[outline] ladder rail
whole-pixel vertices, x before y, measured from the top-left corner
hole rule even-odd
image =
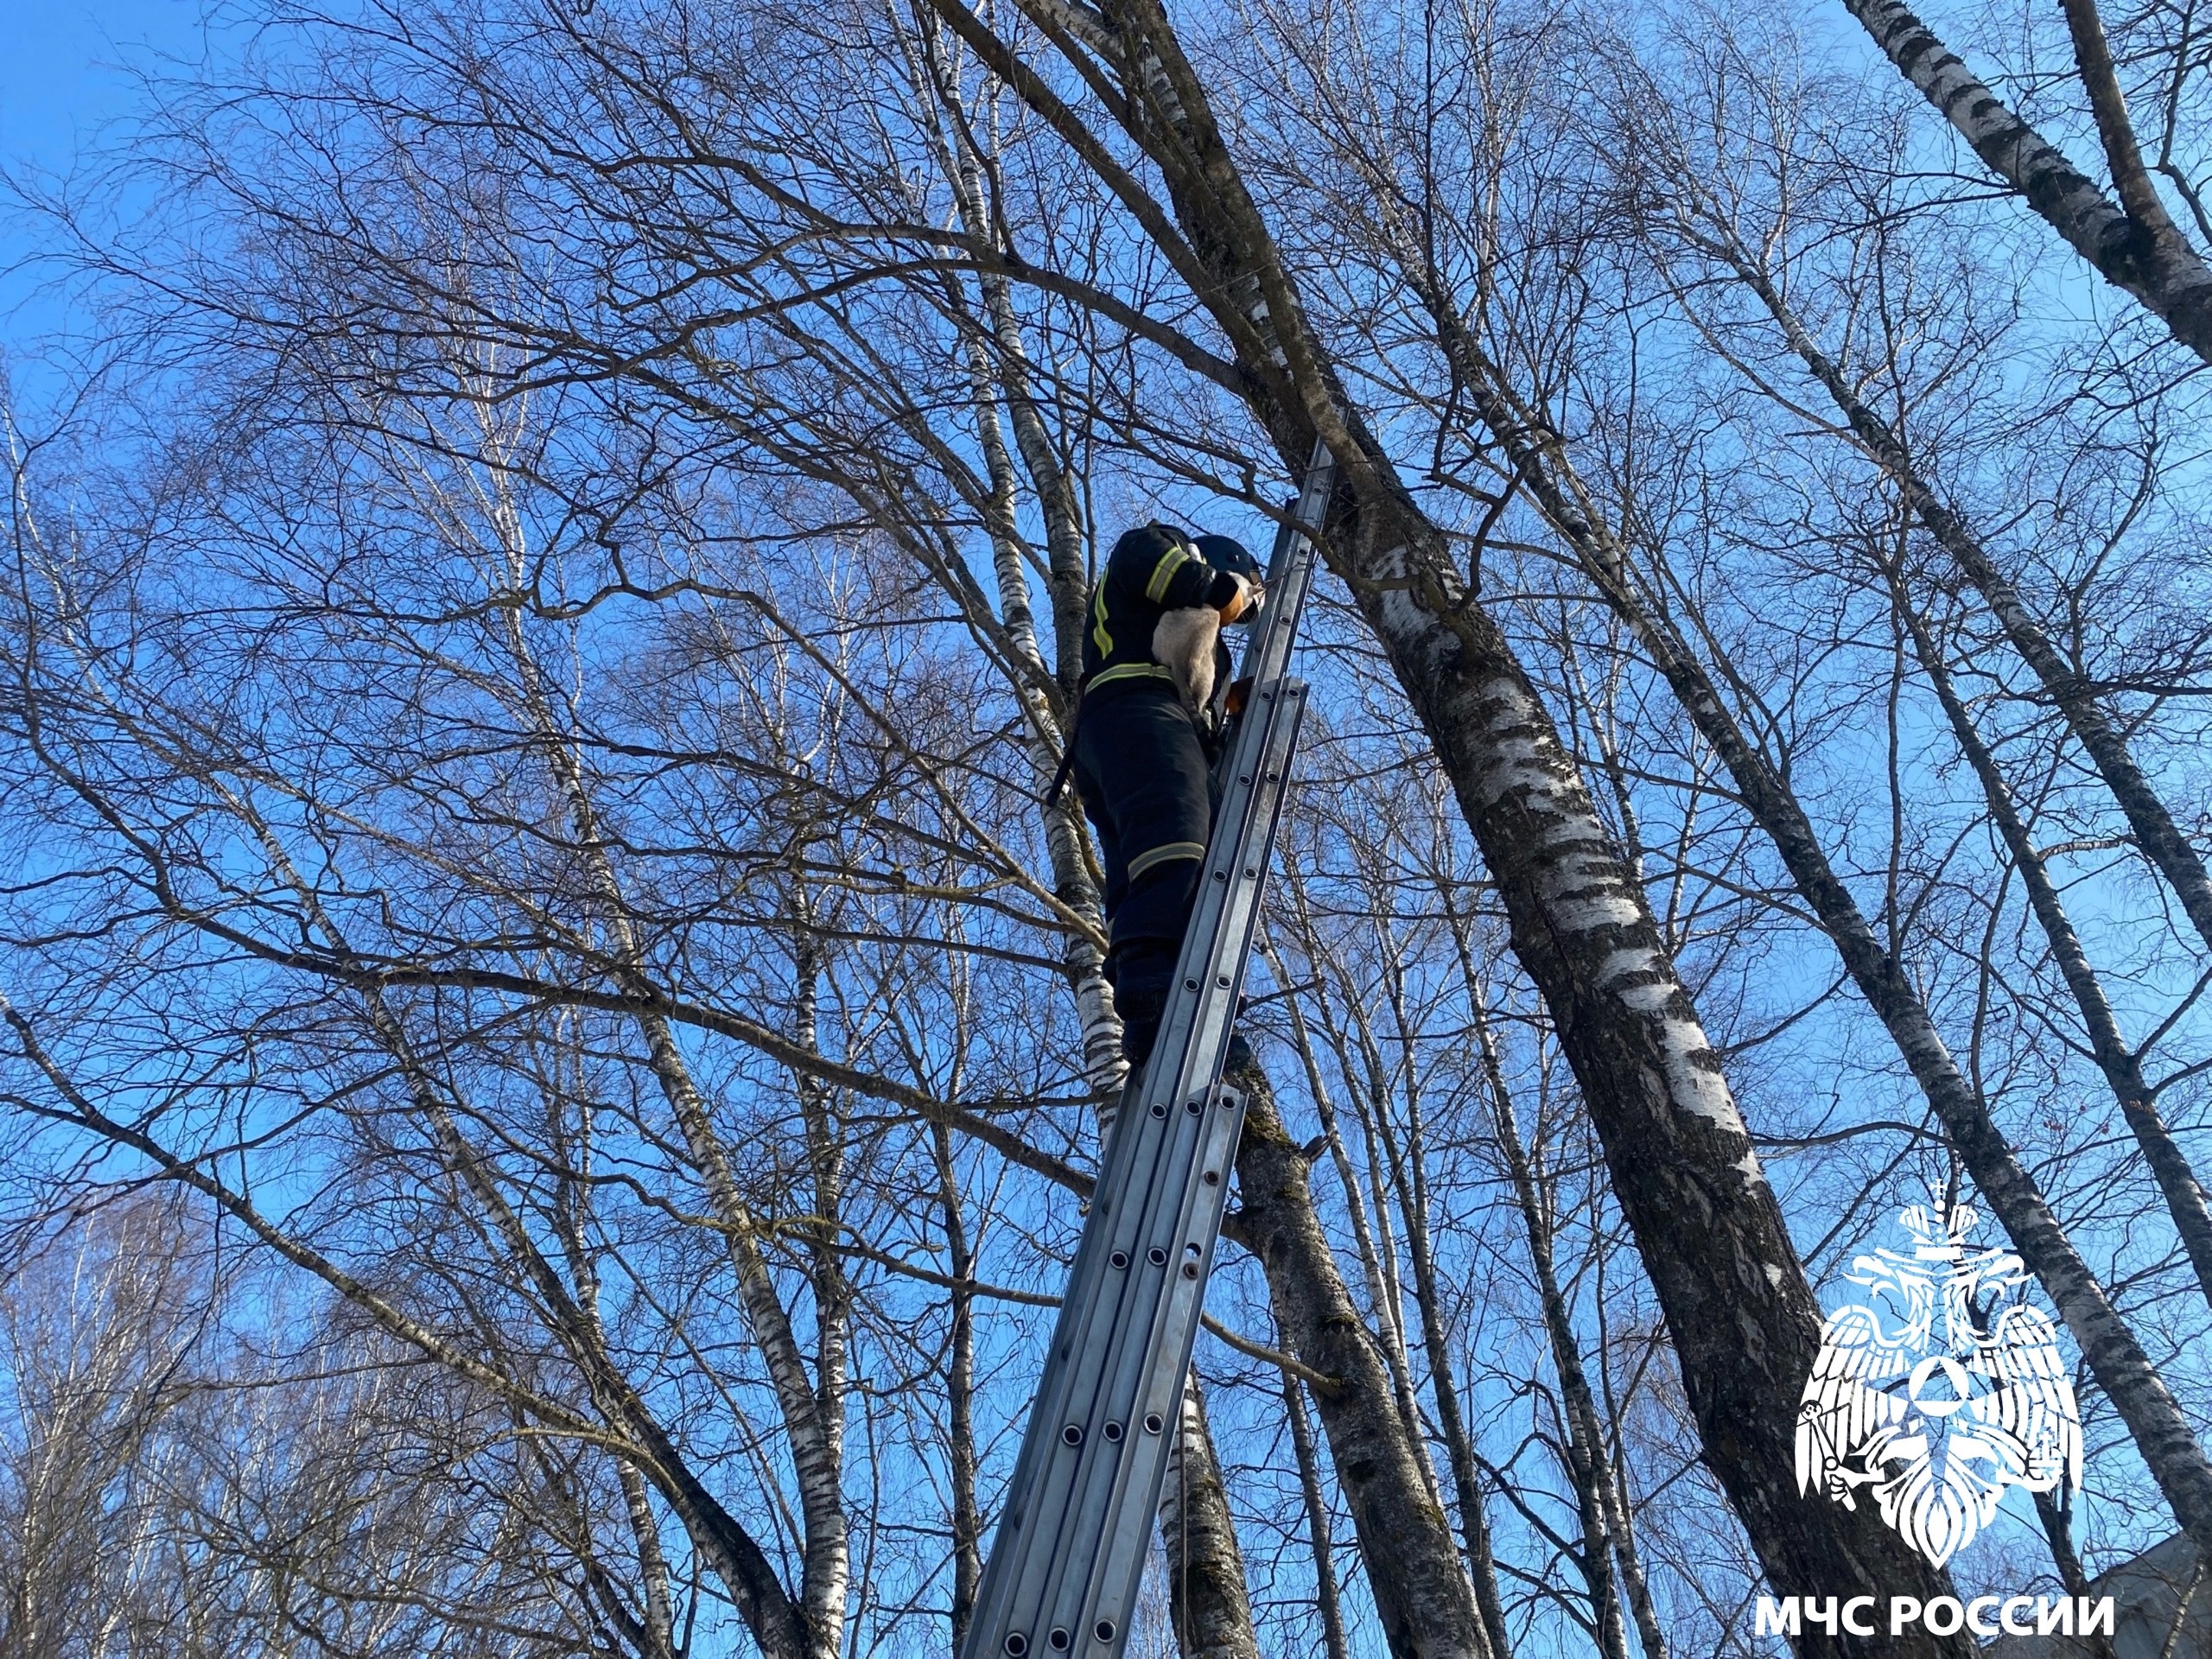
[[[1333,481],[1333,461],[1318,442],[1293,516],[1279,532],[1268,571],[1268,601],[1242,664],[1249,696],[1214,775],[1219,805],[1151,1063],[1112,1116],[1103,1164],[984,1575],[963,1659],[1075,1653],[1087,1659],[1120,1659],[1142,1572],[1225,1204],[1244,1097],[1220,1080],[1306,702],[1306,687],[1286,672],[1313,574],[1314,541]]]

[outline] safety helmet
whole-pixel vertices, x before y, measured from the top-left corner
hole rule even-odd
[[[1252,555],[1242,543],[1229,537],[1200,533],[1192,539],[1192,545],[1201,556],[1215,569],[1256,582],[1262,578],[1262,569]]]
[[[1224,608],[1224,616],[1241,626],[1249,626],[1257,620],[1262,600],[1261,568],[1243,544],[1229,537],[1203,534],[1192,537],[1192,546],[1213,570],[1239,578],[1245,585],[1244,601],[1232,611]]]

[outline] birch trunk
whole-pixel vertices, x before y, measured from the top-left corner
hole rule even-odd
[[[1198,290],[1238,353],[1249,401],[1288,468],[1302,468],[1318,435],[1341,469],[1323,542],[1427,729],[1506,906],[1515,950],[1548,1001],[1668,1320],[1707,1454],[1780,1593],[1942,1593],[1942,1580],[1872,1515],[1796,1493],[1792,1475],[1797,1396],[1819,1344],[1820,1313],[1713,1050],[1637,884],[1614,850],[1552,722],[1498,627],[1478,605],[1338,386],[1325,348],[1306,331],[1272,239],[1215,127],[1198,80],[1153,0],[1126,0],[1095,26],[1067,0],[1030,0],[1033,13],[1073,52],[1072,15],[1119,73],[1124,126],[1162,170],[1173,207],[1173,227],[1124,185],[1121,199],[1167,240],[1162,251],[1197,260]],[[1471,1652],[1483,1639],[1464,1573],[1437,1566],[1450,1534],[1441,1514],[1353,1505],[1393,1642],[1437,1640]],[[1294,1228],[1244,1230],[1267,1261],[1286,1329],[1327,1345],[1341,1311],[1325,1289]],[[1304,1195],[1305,1170],[1269,1111],[1248,1129],[1239,1171],[1254,1217]],[[1081,146],[1080,124],[960,0],[934,0],[940,12],[1049,123]],[[1370,1414],[1388,1396],[1370,1349],[1338,1341],[1306,1361],[1341,1376],[1371,1372],[1373,1387],[1346,1389]],[[1963,1654],[1967,1644],[1924,1635],[1896,1644],[1899,1652]],[[1359,1465],[1380,1471],[1365,1444],[1348,1458],[1332,1431],[1340,1478]],[[1419,1491],[1419,1474],[1404,1467],[1402,1497]],[[1808,1652],[1838,1645],[1808,1637]]]
[[[2036,1509],[2062,1584],[2068,1594],[2081,1598],[2091,1594],[2092,1582],[2082,1566],[2072,1540],[2069,1512],[2061,1507],[2051,1494],[2040,1492],[2033,1495]],[[2101,1631],[2096,1636],[2082,1639],[2094,1659],[2118,1659],[2113,1636]]]
[[[2158,224],[2133,218],[2033,128],[2008,108],[1901,0],[1843,0],[1846,6],[1892,63],[1963,137],[1982,160],[2098,272],[2165,321],[2176,340],[2212,362],[2212,270],[2160,209]],[[2099,111],[2101,129],[2107,111]]]
[[[1390,1004],[1404,1058],[1406,1129],[1402,1149],[1394,1134],[1389,1140],[1390,1173],[1404,1215],[1417,1304],[1437,1410],[1438,1428],[1446,1443],[1471,1577],[1493,1653],[1503,1656],[1510,1649],[1482,1485],[1452,1363],[1450,1338],[1434,1262],[1427,1181],[1426,1147],[1400,964],[1393,960],[1387,969]],[[1625,1659],[1616,1607],[1609,1623],[1604,1611],[1610,1604],[1610,1572],[1600,1531],[1598,1574],[1592,1581],[1594,1609],[1598,1609],[1601,1650],[1611,1659]]]
[[[642,1627],[636,1636],[642,1659],[676,1659],[675,1623],[668,1566],[643,1479],[629,1459],[618,1460],[615,1471],[637,1548],[636,1563],[644,1600]]]
[[[2062,898],[2013,802],[2011,790],[1955,690],[1948,665],[1891,570],[1891,577],[1897,609],[1967,763],[1980,782],[1993,820],[2022,879],[2029,900],[2082,1018],[2096,1061],[2152,1172],[2207,1300],[2212,1302],[2212,1211],[2192,1168],[2157,1109],[2137,1055],[2123,1039],[2115,1014],[2065,909]]]
[[[1284,998],[1294,1048],[1299,1054],[1344,1198],[1370,1302],[1379,1329],[1377,1340],[1391,1376],[1402,1420],[1409,1436],[1420,1436],[1420,1416],[1410,1379],[1410,1362],[1378,1258],[1376,1244],[1369,1223],[1367,1204],[1340,1134],[1333,1103],[1319,1066],[1298,997]],[[1260,948],[1278,987],[1293,983],[1271,944],[1263,938]],[[1297,897],[1300,923],[1306,923],[1301,886],[1295,871],[1284,871],[1281,884]],[[1308,929],[1304,943],[1309,963],[1317,960],[1316,947]],[[1325,992],[1317,984],[1316,994],[1322,1002],[1324,1020],[1328,1019]]]
[[[1466,378],[1471,400],[1507,454],[1521,483],[1567,542],[1605,600],[1631,628],[1699,732],[1727,768],[1742,804],[1775,847],[1796,887],[1827,931],[1857,988],[1883,1022],[1989,1206],[2069,1326],[2184,1529],[2212,1547],[2212,1465],[2134,1334],[2074,1247],[2028,1170],[1958,1069],[1923,1001],[1895,956],[1879,942],[1829,861],[1792,790],[1740,729],[1701,665],[1667,620],[1647,611],[1629,584],[1624,551],[1599,521],[1558,445],[1501,390],[1498,374],[1444,296],[1428,295],[1440,333]]]
[[[1323,1140],[1337,1171],[1379,1332],[1370,1340],[1383,1361],[1401,1427],[1430,1504],[1441,1513],[1441,1498],[1423,1443],[1423,1425],[1411,1380],[1410,1363],[1398,1320],[1394,1282],[1383,1273],[1368,1215],[1368,1202],[1349,1158],[1298,997],[1285,999],[1293,1036],[1323,1128]],[[1509,1652],[1505,1623],[1486,1519],[1478,1503],[1464,1531],[1469,1574],[1483,1625],[1495,1654]],[[1294,871],[1285,871],[1282,884],[1294,896],[1308,962],[1319,961],[1319,947],[1306,925],[1302,886]],[[1279,986],[1293,983],[1272,944],[1263,938],[1260,948]],[[1308,1500],[1311,1523],[1326,1529],[1317,1486]],[[1341,1637],[1340,1620],[1325,1607],[1325,1624]],[[1325,1022],[1329,1018],[1326,991],[1316,985]],[[1370,1157],[1376,1149],[1370,1133]]]
[[[1332,1528],[1320,1481],[1318,1452],[1306,1404],[1304,1382],[1287,1370],[1282,1378],[1286,1409],[1300,1479],[1315,1580],[1317,1611],[1321,1619],[1327,1659],[1349,1659],[1332,1557]]]
[[[974,1375],[974,1301],[973,1262],[948,1130],[932,1125],[932,1144],[939,1179],[939,1199],[944,1212],[948,1261],[952,1280],[947,1383],[949,1414],[948,1432],[954,1579],[950,1615],[952,1653],[962,1653],[979,1591],[983,1565],[982,1522],[976,1499],[977,1451],[973,1423]]]
[[[1600,1525],[1599,1541],[1614,1560],[1646,1659],[1668,1659],[1664,1635],[1645,1579],[1636,1559],[1628,1510],[1628,1496],[1606,1452],[1606,1437],[1556,1267],[1550,1208],[1545,1202],[1522,1134],[1491,1022],[1487,994],[1475,969],[1462,918],[1453,911],[1447,893],[1445,904],[1472,1018],[1484,1080],[1491,1102],[1496,1135],[1527,1236],[1547,1333],[1577,1457],[1573,1476]]]
[[[1709,215],[1710,230],[1677,226],[1700,249],[1723,260],[1767,308],[1791,346],[1921,522],[1980,594],[2050,696],[2124,811],[2140,846],[2162,871],[2211,947],[2212,877],[2131,756],[2114,723],[2066,662],[1964,521],[1947,507],[1916,468],[1897,432],[1866,405],[1732,230]],[[1895,605],[2024,881],[2031,902],[2090,1035],[2092,1052],[2144,1152],[2207,1299],[2212,1300],[2212,1211],[2201,1185],[2156,1109],[2136,1056],[2120,1037],[2117,1021],[2043,861],[2025,832],[2004,779],[1950,686],[1948,673],[1890,569]]]
[[[1309,1162],[1281,1122],[1270,1085],[1256,1065],[1233,1077],[1248,1096],[1246,1122],[1236,1160],[1240,1205],[1224,1230],[1259,1259],[1267,1275],[1278,1322],[1293,1354],[1336,1384],[1316,1391],[1316,1402],[1339,1481],[1360,1539],[1370,1588],[1389,1652],[1400,1659],[1501,1659],[1491,1652],[1448,1522],[1422,1473],[1421,1448],[1404,1431],[1391,1382],[1344,1287],[1311,1199]]]
[[[2145,169],[2094,0],[2061,0],[2083,87],[2088,95],[2111,177],[2123,212],[2139,233],[2156,243],[2180,236]]]
[[[1196,1373],[1186,1377],[1180,1410],[1181,1427],[1173,1448],[1158,1514],[1165,1553],[1170,1616],[1183,1659],[1258,1659],[1259,1650],[1225,1487],[1214,1452]]]
[[[833,1092],[808,1074],[794,1071],[793,1085],[798,1098],[815,1209],[807,1230],[809,1278],[814,1302],[814,1395],[824,1460],[842,1482],[852,1297],[839,1247],[843,1223],[843,1128],[836,1116]],[[808,1053],[819,1053],[817,1020],[821,966],[807,895],[799,888],[791,901],[796,921],[792,953],[796,989],[791,1035]],[[816,1659],[841,1659],[849,1577],[834,1578],[827,1573],[806,1578],[807,1616],[819,1635]]]
[[[1861,400],[1840,366],[1827,355],[1758,264],[1728,231],[1708,236],[1692,231],[1700,246],[1725,261],[1774,316],[1792,349],[1821,385],[1861,444],[1898,489],[1907,505],[1975,588],[2046,691],[2110,791],[2143,851],[2166,879],[2209,950],[2212,951],[2212,874],[2134,760],[2119,728],[2094,692],[2075,671],[1966,521],[1949,508],[1913,462],[1901,435]]]

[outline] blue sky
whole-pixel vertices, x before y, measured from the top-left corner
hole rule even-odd
[[[5,10],[4,50],[0,50],[0,158],[11,170],[24,163],[56,169],[66,167],[79,144],[96,136],[102,124],[130,111],[138,93],[129,68],[161,54],[197,54],[206,0],[11,0]]]
[[[143,69],[166,57],[198,55],[208,0],[7,0],[0,13],[0,169],[13,178],[30,173],[65,174],[86,146],[97,142],[103,128],[131,112],[142,94],[133,68]],[[0,354],[15,357],[23,340],[44,332],[56,319],[50,305],[35,296],[18,265],[36,249],[32,233],[14,216],[0,211]]]

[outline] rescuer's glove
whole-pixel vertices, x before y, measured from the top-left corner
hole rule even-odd
[[[1234,585],[1228,601],[1217,606],[1223,624],[1249,623],[1257,614],[1264,601],[1264,587],[1258,580],[1225,572],[1217,582],[1217,592],[1222,581]]]

